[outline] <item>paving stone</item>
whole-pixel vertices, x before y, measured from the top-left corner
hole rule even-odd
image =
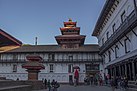
[[[60,91],[112,91],[111,87],[105,86],[90,86],[88,85],[89,86],[80,85],[82,86],[78,86],[74,87],[76,86],[65,85],[61,85],[59,89],[57,90]],[[36,91],[49,91],[46,89],[47,90],[44,89],[42,90],[33,90]],[[115,91],[122,91],[120,89],[116,89]],[[126,89],[126,91],[127,91],[127,90]]]

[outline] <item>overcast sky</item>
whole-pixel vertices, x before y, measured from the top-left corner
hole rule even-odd
[[[68,21],[68,18],[70,18],[74,21],[77,21],[77,26],[80,27],[81,27],[81,35],[86,35],[85,44],[97,44],[97,39],[91,35],[94,28],[97,20],[102,9],[106,0],[0,0],[0,29],[1,29],[10,34],[21,41],[25,44],[34,44],[35,42],[35,37],[38,37],[38,43],[39,45],[56,44],[56,41],[54,37],[58,35],[61,35],[59,28],[62,27],[63,27],[63,22]]]

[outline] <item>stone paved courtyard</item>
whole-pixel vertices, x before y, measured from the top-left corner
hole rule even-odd
[[[61,85],[61,87],[57,90],[60,91],[112,91],[110,87],[106,86],[83,86],[85,85],[74,87],[75,86],[65,85]],[[47,90],[43,89],[45,90],[34,90],[37,91],[49,91]],[[117,89],[114,91],[121,91],[123,90]]]

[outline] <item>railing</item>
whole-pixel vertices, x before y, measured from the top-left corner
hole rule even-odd
[[[109,38],[100,48],[100,54],[101,54],[111,47],[112,46],[117,42],[124,36],[134,28],[137,24],[137,19],[136,12],[134,9],[132,12],[125,20],[114,33],[115,34],[112,34]]]
[[[44,59],[40,62],[45,63],[89,63],[98,62],[96,63],[101,62],[102,62],[102,59]],[[1,58],[0,63],[25,63],[26,61],[26,59],[2,59]]]
[[[44,59],[43,62],[50,63],[75,63],[79,62],[81,63],[92,62],[90,63],[95,62],[102,62],[102,59],[55,59],[51,60],[47,59]]]
[[[26,59],[0,59],[0,63],[25,63],[26,61]]]

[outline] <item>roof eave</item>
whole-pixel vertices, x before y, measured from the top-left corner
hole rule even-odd
[[[1,29],[0,30],[1,34],[5,37],[12,41],[13,42],[17,45],[21,46],[22,44],[22,42],[17,39],[6,32]]]
[[[106,2],[104,6],[98,19],[92,34],[92,36],[97,36],[98,31],[99,33],[99,28],[100,28],[106,16],[111,8],[113,4],[116,0],[106,0]]]

